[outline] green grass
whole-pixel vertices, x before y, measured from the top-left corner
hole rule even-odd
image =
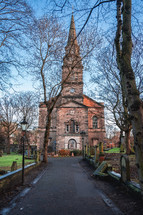
[[[22,155],[18,154],[13,154],[15,153],[8,155],[4,155],[1,157],[0,158],[0,169],[3,169],[10,170],[11,166],[13,162],[13,161],[17,161],[17,164],[18,168],[21,168],[22,164]],[[31,163],[35,161],[33,160],[31,160],[25,159],[25,164]]]
[[[107,151],[104,152],[106,153],[120,153],[120,148],[113,148]]]

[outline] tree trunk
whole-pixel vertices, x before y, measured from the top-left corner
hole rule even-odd
[[[124,131],[120,130],[120,134],[119,141],[119,149],[121,146],[121,140],[123,133],[123,132]]]
[[[47,116],[46,123],[47,121],[46,125],[44,137],[44,149],[43,162],[47,163],[48,161],[47,156],[48,158],[47,149],[48,151],[48,146],[49,138],[48,140],[50,131],[51,119],[51,112],[48,111],[48,107],[47,109]]]
[[[131,31],[131,9],[132,1],[130,0],[124,0],[123,3],[123,23],[122,25],[120,9],[121,9],[121,0],[117,0],[117,17],[118,23],[115,42],[116,46],[117,56],[117,61],[120,72],[120,74],[125,93],[127,106],[129,111],[130,117],[132,123],[134,138],[135,149],[136,161],[138,169],[140,185],[142,190],[142,195],[143,193],[143,104],[139,96],[139,93],[136,86],[135,78],[133,70],[131,64],[132,46]],[[122,46],[120,42],[121,31],[120,26],[122,26]]]
[[[130,139],[130,130],[129,128],[126,132],[125,130],[125,140],[126,150],[126,154],[129,155],[131,154],[131,150]]]
[[[7,148],[6,151],[7,149],[7,154],[10,154],[10,136],[8,134],[7,139]]]

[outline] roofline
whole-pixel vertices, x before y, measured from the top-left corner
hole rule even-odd
[[[87,108],[89,107],[85,105],[76,101],[72,100],[69,101],[64,103],[63,103],[56,108],[62,107],[61,106],[69,103],[72,102],[82,106],[86,108]]]
[[[82,95],[84,96],[91,100],[95,103],[96,103],[101,106],[104,107],[104,104],[103,106],[104,103],[102,104],[96,101],[84,94]]]

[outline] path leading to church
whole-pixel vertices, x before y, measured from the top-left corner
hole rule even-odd
[[[49,158],[48,168],[40,179],[24,197],[19,199],[14,209],[9,212],[10,215],[97,215],[105,215],[120,214],[117,208],[112,205],[109,205],[110,203],[104,194],[97,188],[94,180],[88,177],[84,170],[79,163],[80,158]]]

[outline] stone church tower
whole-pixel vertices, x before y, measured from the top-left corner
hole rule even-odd
[[[65,56],[63,60],[62,75],[63,89],[60,97],[52,113],[52,117],[50,133],[49,144],[53,146],[57,151],[61,149],[68,149],[70,150],[77,149],[81,150],[84,144],[96,145],[99,141],[103,141],[105,136],[104,117],[104,107],[103,103],[99,103],[84,95],[83,92],[83,68],[78,45],[76,37],[76,33],[74,19],[73,15],[72,15],[67,45],[65,48]],[[45,119],[46,109],[43,103],[40,103],[39,110],[39,148],[43,141],[45,126]]]
[[[82,103],[83,103],[83,68],[79,51],[79,47],[77,42],[76,35],[74,20],[74,18],[72,14],[70,29],[69,31],[69,35],[67,45],[65,49],[66,51],[64,59],[63,64],[62,81],[64,82],[65,80],[64,88],[62,92],[62,100],[63,102],[67,101],[72,100]],[[67,79],[68,74],[69,74],[69,76]]]

